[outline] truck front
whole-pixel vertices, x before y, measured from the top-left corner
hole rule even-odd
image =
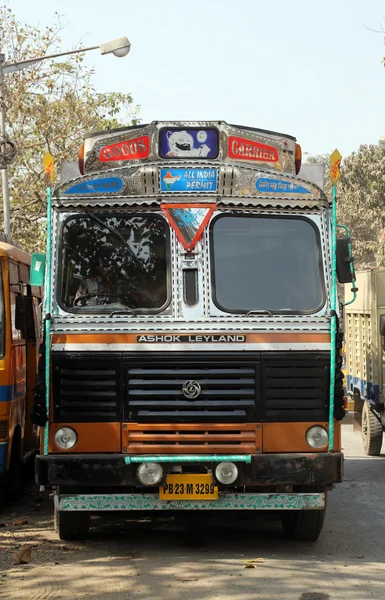
[[[285,533],[293,539],[316,540],[323,526],[327,490],[341,480],[342,463],[339,420],[343,416],[340,378],[335,389],[335,420],[329,420],[331,340],[330,210],[321,188],[297,177],[301,153],[293,138],[282,134],[229,125],[223,122],[157,123],[88,136],[84,148],[84,175],[63,184],[53,197],[51,289],[47,310],[51,330],[46,345],[51,367],[44,375],[50,390],[44,446],[37,460],[37,483],[54,488],[56,525],[61,539],[84,536],[89,526],[89,512],[116,510],[279,510]],[[36,401],[43,405],[44,385]]]

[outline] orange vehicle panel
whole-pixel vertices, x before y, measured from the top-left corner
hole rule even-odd
[[[49,453],[89,453],[98,452],[115,453],[121,451],[121,423],[51,423],[49,434]],[[74,447],[68,450],[64,450],[57,447],[54,441],[55,435],[58,429],[65,426],[71,427],[77,432],[78,440]]]
[[[138,332],[134,334],[111,333],[101,334],[88,333],[82,334],[54,334],[52,337],[52,344],[58,344],[84,343],[87,344],[135,344],[139,335],[146,335],[146,333]],[[267,332],[265,333],[247,333],[247,338],[246,343],[330,343],[330,335],[326,333],[298,333],[276,332]],[[170,335],[181,335],[181,332],[170,332]]]
[[[308,422],[289,422],[287,423],[265,423],[262,425],[263,431],[263,452],[268,453],[311,452],[326,452],[329,446],[327,445],[319,449],[315,449],[308,445],[305,438],[306,432],[311,426],[320,425],[324,427],[328,430],[330,426],[325,422],[320,423]],[[341,451],[341,422],[335,422],[334,432],[335,444],[334,451]]]

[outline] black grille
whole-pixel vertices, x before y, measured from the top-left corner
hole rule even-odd
[[[322,420],[328,418],[329,372],[330,364],[329,353],[325,352],[318,353],[314,352],[287,352],[283,353],[267,353],[262,355],[261,364],[261,376],[263,420],[268,421],[289,421]]]
[[[93,353],[53,353],[53,373],[54,421],[78,422],[129,421],[143,423],[191,423],[198,422],[225,423],[324,420],[328,418],[329,374],[330,357],[328,352],[243,352],[199,353],[183,352]],[[190,380],[198,382],[202,391],[196,399],[188,400],[182,392],[183,383]]]
[[[53,354],[54,415],[55,421],[80,422],[114,421],[120,420],[121,392],[121,356],[95,354],[87,357],[83,355],[73,355],[65,357]]]
[[[224,354],[220,356],[205,355],[188,352],[182,356],[173,354],[160,353],[151,355],[132,357],[125,368],[127,380],[128,408],[128,419],[140,422],[192,422],[196,421],[209,422],[244,422],[256,419],[257,385],[259,378],[259,356],[229,355]],[[194,381],[200,384],[201,392],[196,399],[188,400],[181,389],[186,381]]]

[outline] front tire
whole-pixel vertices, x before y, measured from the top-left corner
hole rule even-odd
[[[376,456],[380,455],[383,438],[383,429],[380,417],[372,410],[368,402],[365,402],[363,407],[362,418],[362,441],[365,454],[369,456]]]
[[[79,540],[83,539],[87,536],[89,529],[89,524],[90,520],[89,513],[85,512],[80,512],[60,511],[55,506],[54,515],[54,528],[61,540]]]
[[[285,536],[292,540],[301,541],[316,541],[321,533],[324,524],[326,508],[321,510],[313,510],[289,511],[281,517],[282,526]]]
[[[325,519],[327,503],[327,491],[323,488],[313,488],[297,490],[302,492],[307,491],[311,492],[314,491],[325,493],[325,505],[323,509],[319,510],[310,510],[290,511],[284,512],[281,518],[282,526],[285,536],[292,540],[299,541],[316,541],[322,531]]]

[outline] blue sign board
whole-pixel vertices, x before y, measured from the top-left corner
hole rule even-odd
[[[160,169],[160,190],[163,192],[187,192],[198,193],[217,192],[217,169],[203,168],[184,168],[182,169]]]
[[[121,179],[116,177],[112,177],[110,178],[106,178],[94,180],[85,181],[77,184],[65,191],[64,194],[71,194],[75,195],[82,194],[100,194],[115,193],[121,190],[123,183]]]
[[[218,155],[218,130],[205,128],[163,128],[159,134],[159,153],[162,158],[180,159],[187,158],[216,158]]]
[[[291,181],[275,179],[265,178],[259,178],[256,182],[256,187],[257,191],[264,192],[276,193],[297,194],[311,194],[311,191],[306,188],[305,187]]]

